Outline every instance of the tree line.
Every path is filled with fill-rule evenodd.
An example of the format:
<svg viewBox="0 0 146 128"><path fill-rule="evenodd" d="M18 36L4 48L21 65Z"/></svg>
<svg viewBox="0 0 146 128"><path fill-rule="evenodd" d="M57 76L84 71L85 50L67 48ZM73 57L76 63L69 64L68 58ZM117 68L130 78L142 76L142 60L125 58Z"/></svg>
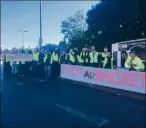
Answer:
<svg viewBox="0 0 146 128"><path fill-rule="evenodd" d="M83 10L81 10L77 11L74 15L69 17L63 21L62 20L61 28L61 32L64 36L64 40L60 41L59 45L65 47L71 47L75 46L79 48L81 48L85 46L85 44L90 45L95 45L97 49L99 51L105 47L111 48L111 44L122 41L143 38L145 37L146 25L145 26L146 20L146 14L145 16L146 8L146 1L144 0L125 0L127 1L121 0L101 0L101 2L97 4L92 6L90 10L88 10L85 16Z"/></svg>

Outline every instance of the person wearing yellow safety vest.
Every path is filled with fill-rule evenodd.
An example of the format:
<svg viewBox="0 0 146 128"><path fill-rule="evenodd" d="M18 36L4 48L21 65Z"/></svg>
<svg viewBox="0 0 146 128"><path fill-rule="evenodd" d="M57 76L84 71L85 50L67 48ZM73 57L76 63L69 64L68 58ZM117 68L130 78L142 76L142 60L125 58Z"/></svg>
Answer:
<svg viewBox="0 0 146 128"><path fill-rule="evenodd" d="M44 58L45 70L45 74L46 78L50 77L51 75L51 70L52 60L53 62L51 52L50 50L47 50Z"/></svg>
<svg viewBox="0 0 146 128"><path fill-rule="evenodd" d="M74 53L73 49L70 49L68 54L67 59L68 64L75 65L75 60Z"/></svg>
<svg viewBox="0 0 146 128"><path fill-rule="evenodd" d="M145 68L144 64L143 64L141 59L138 57L136 55L134 51L131 51L130 54L125 63L125 68L129 69L131 71L132 70L141 71L145 70Z"/></svg>
<svg viewBox="0 0 146 128"><path fill-rule="evenodd" d="M62 64L66 64L67 62L67 55L66 51L62 51L59 59L59 63Z"/></svg>
<svg viewBox="0 0 146 128"><path fill-rule="evenodd" d="M101 67L103 67L105 61L106 63L107 59L108 49L107 47L104 47L104 52L100 53L99 54L100 66Z"/></svg>
<svg viewBox="0 0 146 128"><path fill-rule="evenodd" d="M40 48L39 55L39 59L38 72L38 76L40 77L44 77L45 76L44 63L45 51L43 47L41 50Z"/></svg>
<svg viewBox="0 0 146 128"><path fill-rule="evenodd" d="M92 46L91 48L91 52L89 54L90 62L90 66L93 67L99 67L99 53L95 50L95 46Z"/></svg>
<svg viewBox="0 0 146 128"><path fill-rule="evenodd" d="M80 57L82 61L82 65L85 66L89 66L89 53L87 48L85 48L87 47L83 48L81 54L80 52Z"/></svg>
<svg viewBox="0 0 146 128"><path fill-rule="evenodd" d="M33 76L36 76L37 75L36 70L37 72L37 68L39 63L38 64L39 58L39 54L38 50L34 50L32 53L32 58L33 58L31 67L30 71L31 70Z"/></svg>
<svg viewBox="0 0 146 128"><path fill-rule="evenodd" d="M58 48L55 48L55 50L52 54L52 77L56 79L57 78L58 78L60 74L60 70L59 59L59 52Z"/></svg>
<svg viewBox="0 0 146 128"><path fill-rule="evenodd" d="M116 64L113 58L112 57L110 52L107 52L105 57L104 58L103 64L103 68L110 69L115 69L116 68Z"/></svg>

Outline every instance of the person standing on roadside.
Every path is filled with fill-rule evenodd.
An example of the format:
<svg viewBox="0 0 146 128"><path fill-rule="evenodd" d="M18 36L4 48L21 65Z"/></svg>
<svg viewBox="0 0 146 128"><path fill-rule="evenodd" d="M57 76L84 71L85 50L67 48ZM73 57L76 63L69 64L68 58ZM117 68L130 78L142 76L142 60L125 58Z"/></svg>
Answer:
<svg viewBox="0 0 146 128"><path fill-rule="evenodd" d="M103 67L104 63L107 59L108 53L108 48L106 47L104 47L104 52L100 53L99 57L100 61L100 67Z"/></svg>
<svg viewBox="0 0 146 128"><path fill-rule="evenodd" d="M60 56L59 61L60 64L66 64L67 62L67 54L65 50L63 50Z"/></svg>
<svg viewBox="0 0 146 128"><path fill-rule="evenodd" d="M113 58L114 57L112 57L110 52L108 52L107 51L106 56L104 59L103 64L103 68L110 69L115 69L116 68L116 64Z"/></svg>
<svg viewBox="0 0 146 128"><path fill-rule="evenodd" d="M44 65L44 58L45 54L44 56L45 52L44 49L41 49L39 53L39 75L40 77L44 77L45 76Z"/></svg>
<svg viewBox="0 0 146 128"><path fill-rule="evenodd" d="M33 60L32 61L30 70L31 70L33 77L36 77L37 76L37 72L39 61L38 63L39 59L39 53L38 49L36 49L32 52Z"/></svg>
<svg viewBox="0 0 146 128"><path fill-rule="evenodd" d="M82 65L85 66L89 66L89 53L87 47L84 47L82 50L81 54L80 52L80 57L82 61Z"/></svg>
<svg viewBox="0 0 146 128"><path fill-rule="evenodd" d="M60 72L59 68L60 70L59 59L59 48L58 50L57 46L52 54L52 77L55 79L59 77Z"/></svg>
<svg viewBox="0 0 146 128"><path fill-rule="evenodd" d="M73 65L75 65L75 60L74 53L73 49L70 49L67 57L67 63Z"/></svg>
<svg viewBox="0 0 146 128"><path fill-rule="evenodd" d="M89 54L90 62L90 66L93 67L99 67L99 53L95 50L95 46L92 46L91 48L91 52Z"/></svg>
<svg viewBox="0 0 146 128"><path fill-rule="evenodd" d="M51 70L52 60L53 62L51 52L50 50L47 50L45 54L44 60L45 70L45 77L47 78L51 76Z"/></svg>

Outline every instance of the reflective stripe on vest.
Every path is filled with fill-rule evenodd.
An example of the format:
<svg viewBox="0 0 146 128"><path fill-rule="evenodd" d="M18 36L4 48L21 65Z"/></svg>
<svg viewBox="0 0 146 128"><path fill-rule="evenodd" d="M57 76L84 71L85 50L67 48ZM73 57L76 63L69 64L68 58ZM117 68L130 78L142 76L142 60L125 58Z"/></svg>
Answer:
<svg viewBox="0 0 146 128"><path fill-rule="evenodd" d="M52 57L53 57L53 61L59 61L59 57L57 53L56 55L54 51Z"/></svg>
<svg viewBox="0 0 146 128"><path fill-rule="evenodd" d="M48 55L46 54L44 58L44 63L47 61ZM51 59L49 63L52 64L53 60L52 61L52 56L51 54Z"/></svg>
<svg viewBox="0 0 146 128"><path fill-rule="evenodd" d="M103 68L104 68L108 61L108 58L106 56L103 62ZM113 63L114 59L112 57L111 59L111 68L113 68Z"/></svg>
<svg viewBox="0 0 146 128"><path fill-rule="evenodd" d="M11 66L14 64L18 65L19 63L19 61L15 62L17 61L12 62L11 60L10 65Z"/></svg>
<svg viewBox="0 0 146 128"><path fill-rule="evenodd" d="M73 64L75 62L75 58L71 53L67 54L69 55L69 59Z"/></svg>
<svg viewBox="0 0 146 128"><path fill-rule="evenodd" d="M33 60L38 61L39 61L39 53L38 52L36 53L33 52Z"/></svg>
<svg viewBox="0 0 146 128"><path fill-rule="evenodd" d="M21 61L21 64L25 64L25 61Z"/></svg>
<svg viewBox="0 0 146 128"><path fill-rule="evenodd" d="M62 53L59 59L59 63L61 63L61 61ZM65 56L65 62L67 59L67 53Z"/></svg>
<svg viewBox="0 0 146 128"><path fill-rule="evenodd" d="M80 57L82 59L82 61L84 61L81 57L83 56L87 56L89 54L87 53L81 52ZM86 57L85 62L88 63L88 58L87 59Z"/></svg>
<svg viewBox="0 0 146 128"><path fill-rule="evenodd" d="M93 53L91 51L89 55L90 57L90 63L98 63L98 52L95 52L93 57Z"/></svg>

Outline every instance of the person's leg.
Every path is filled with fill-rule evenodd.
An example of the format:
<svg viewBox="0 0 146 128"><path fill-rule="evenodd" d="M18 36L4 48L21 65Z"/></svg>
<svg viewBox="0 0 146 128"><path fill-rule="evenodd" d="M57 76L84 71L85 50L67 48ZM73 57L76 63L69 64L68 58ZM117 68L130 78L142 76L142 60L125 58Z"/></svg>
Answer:
<svg viewBox="0 0 146 128"><path fill-rule="evenodd" d="M47 69L47 65L45 65L45 77L48 77Z"/></svg>
<svg viewBox="0 0 146 128"><path fill-rule="evenodd" d="M11 71L13 75L15 73L15 69L14 64L11 66Z"/></svg>
<svg viewBox="0 0 146 128"><path fill-rule="evenodd" d="M18 65L15 65L15 70L14 68L15 72L15 75L19 74L18 73Z"/></svg>
<svg viewBox="0 0 146 128"><path fill-rule="evenodd" d="M50 77L51 76L50 71L51 73L51 65L48 65L48 76Z"/></svg>

